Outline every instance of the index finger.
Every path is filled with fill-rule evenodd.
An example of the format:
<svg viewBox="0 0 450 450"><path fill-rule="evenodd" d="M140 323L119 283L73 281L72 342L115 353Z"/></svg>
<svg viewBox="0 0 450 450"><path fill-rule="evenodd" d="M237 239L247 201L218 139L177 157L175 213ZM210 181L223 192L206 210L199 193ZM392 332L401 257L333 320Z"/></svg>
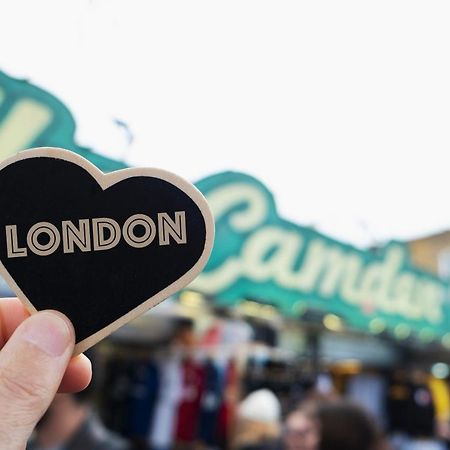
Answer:
<svg viewBox="0 0 450 450"><path fill-rule="evenodd" d="M30 314L20 301L18 298L0 298L0 350L4 346L15 330Z"/></svg>

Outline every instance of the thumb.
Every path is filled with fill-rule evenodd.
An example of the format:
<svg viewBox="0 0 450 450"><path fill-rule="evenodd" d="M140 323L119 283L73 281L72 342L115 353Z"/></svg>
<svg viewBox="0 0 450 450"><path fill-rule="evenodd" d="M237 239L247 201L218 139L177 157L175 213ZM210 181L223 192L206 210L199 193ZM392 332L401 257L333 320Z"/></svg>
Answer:
<svg viewBox="0 0 450 450"><path fill-rule="evenodd" d="M60 313L48 311L43 311L29 317L19 326L0 352L0 449L5 450L16 450L23 449L36 424L50 404L57 390L72 354L74 346L74 331L68 319Z"/></svg>

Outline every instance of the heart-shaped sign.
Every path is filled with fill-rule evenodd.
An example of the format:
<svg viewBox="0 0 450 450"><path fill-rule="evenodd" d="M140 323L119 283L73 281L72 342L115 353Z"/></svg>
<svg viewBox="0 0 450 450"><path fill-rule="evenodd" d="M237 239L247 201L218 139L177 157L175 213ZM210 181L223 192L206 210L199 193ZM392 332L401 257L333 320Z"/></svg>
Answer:
<svg viewBox="0 0 450 450"><path fill-rule="evenodd" d="M55 309L65 314L73 322L77 340L75 353L82 352L121 326L157 304L192 281L205 265L211 252L214 232L214 222L205 198L193 185L173 174L160 170L144 168L133 168L105 174L83 158L69 151L53 148L40 148L22 152L0 164L0 271L8 283L31 312L46 309Z"/></svg>

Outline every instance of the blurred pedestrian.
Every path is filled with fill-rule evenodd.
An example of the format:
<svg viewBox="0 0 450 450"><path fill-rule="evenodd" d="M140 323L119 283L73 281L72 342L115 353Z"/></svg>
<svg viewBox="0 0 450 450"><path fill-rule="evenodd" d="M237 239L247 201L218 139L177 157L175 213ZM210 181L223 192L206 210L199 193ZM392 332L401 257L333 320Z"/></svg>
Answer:
<svg viewBox="0 0 450 450"><path fill-rule="evenodd" d="M303 406L293 411L287 417L283 429L283 445L286 450L319 450L320 436L320 427L317 415L316 402L308 402L303 404Z"/></svg>
<svg viewBox="0 0 450 450"><path fill-rule="evenodd" d="M49 408L38 423L34 433L27 446L27 450L130 450L130 445L123 438L107 429L95 411L94 402L98 380L94 369L94 376L88 387L81 392L70 394L58 394L54 399ZM93 367L96 368L96 354L92 348L85 353L92 362Z"/></svg>
<svg viewBox="0 0 450 450"><path fill-rule="evenodd" d="M286 418L283 436L284 445L287 450L389 450L385 442L373 421L363 409L344 400L326 401L308 402L292 412Z"/></svg>
<svg viewBox="0 0 450 450"><path fill-rule="evenodd" d="M279 401L272 391L265 389L260 389L249 394L241 403L238 408L236 428L232 446L236 450L278 450L281 446L280 438L281 432L280 419L281 421L281 407Z"/></svg>
<svg viewBox="0 0 450 450"><path fill-rule="evenodd" d="M26 450L44 450L48 449L80 450L126 450L130 448L129 444L116 434L106 429L91 406L88 392L78 394L60 394L56 396L49 408L38 424L34 434L28 445Z"/></svg>
<svg viewBox="0 0 450 450"><path fill-rule="evenodd" d="M389 448L386 443L372 418L362 408L347 401L342 400L331 402L320 404L317 409L317 418L320 425L320 441L319 450L388 450Z"/></svg>

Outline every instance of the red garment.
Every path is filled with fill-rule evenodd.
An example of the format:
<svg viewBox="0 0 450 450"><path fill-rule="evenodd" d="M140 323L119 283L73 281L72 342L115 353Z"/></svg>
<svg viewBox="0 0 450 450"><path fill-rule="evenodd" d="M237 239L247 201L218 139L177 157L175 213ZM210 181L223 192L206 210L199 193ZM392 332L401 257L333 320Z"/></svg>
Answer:
<svg viewBox="0 0 450 450"><path fill-rule="evenodd" d="M195 438L200 410L200 404L205 382L205 376L203 368L195 362L189 359L184 361L182 369L183 373L183 379L182 396L179 404L175 439L179 442L186 443L193 442Z"/></svg>
<svg viewBox="0 0 450 450"><path fill-rule="evenodd" d="M227 446L232 426L235 420L236 409L236 405L238 397L238 374L235 362L231 360L228 365L226 373L225 384L224 388L225 392L224 399L219 411L218 426L217 430L219 438L219 442L225 447Z"/></svg>
<svg viewBox="0 0 450 450"><path fill-rule="evenodd" d="M223 325L221 321L216 321L204 334L201 339L200 344L204 346L215 346L220 344L222 337Z"/></svg>

